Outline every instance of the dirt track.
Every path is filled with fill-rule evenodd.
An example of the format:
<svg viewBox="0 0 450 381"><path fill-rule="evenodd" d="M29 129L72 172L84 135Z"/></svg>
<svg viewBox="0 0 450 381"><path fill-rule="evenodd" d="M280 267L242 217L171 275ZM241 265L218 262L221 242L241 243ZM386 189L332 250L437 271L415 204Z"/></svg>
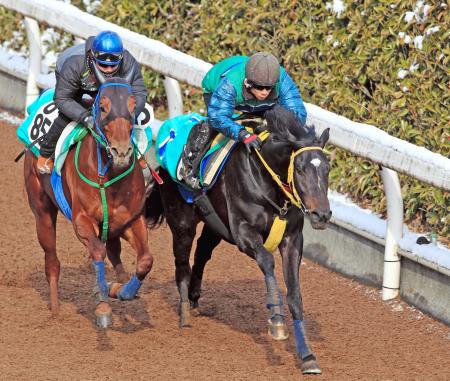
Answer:
<svg viewBox="0 0 450 381"><path fill-rule="evenodd" d="M255 263L229 245L221 244L206 269L203 296L200 301L200 315L193 319L193 328L179 330L176 310L178 295L175 284L170 232L166 226L150 233L151 248L155 259L154 267L140 292L140 298L129 303L113 302L114 327L107 331L98 331L93 324L94 301L92 295L93 274L83 246L75 239L71 226L61 215L58 224L58 247L62 268L60 284L61 315L55 319L50 318L48 307L48 289L43 270L43 253L35 237L34 219L28 207L23 189L22 162L16 164L12 161L21 148L15 136L15 127L1 122L0 165L2 177L0 187L0 293L2 301L0 312L0 380L296 380L300 379L329 380L450 380L450 328L424 315L400 301L382 303L378 290L363 286L307 261L302 266L301 274L307 329L311 343L324 375L303 377L296 360L293 333L286 342L274 342L266 334L265 288L262 276ZM124 244L123 258L127 271L134 271L134 253ZM280 265L277 261L277 270L281 282Z"/></svg>

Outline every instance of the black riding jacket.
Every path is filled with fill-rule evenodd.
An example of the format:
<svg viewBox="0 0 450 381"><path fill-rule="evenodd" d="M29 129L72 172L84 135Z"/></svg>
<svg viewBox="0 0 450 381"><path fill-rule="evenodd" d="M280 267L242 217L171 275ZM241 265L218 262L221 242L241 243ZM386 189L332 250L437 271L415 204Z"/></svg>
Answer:
<svg viewBox="0 0 450 381"><path fill-rule="evenodd" d="M54 100L58 110L73 121L80 122L90 114L90 110L82 104L82 99L87 96L94 98L97 94L99 85L92 71L91 67L94 63L90 53L93 41L95 37L92 36L87 39L86 43L69 48L62 53L57 60L55 73L56 81ZM140 114L144 109L147 96L147 90L145 86L139 64L129 52L125 50L118 72L114 75L123 78L131 71L135 72L133 74L131 84L133 94L136 98L136 116Z"/></svg>

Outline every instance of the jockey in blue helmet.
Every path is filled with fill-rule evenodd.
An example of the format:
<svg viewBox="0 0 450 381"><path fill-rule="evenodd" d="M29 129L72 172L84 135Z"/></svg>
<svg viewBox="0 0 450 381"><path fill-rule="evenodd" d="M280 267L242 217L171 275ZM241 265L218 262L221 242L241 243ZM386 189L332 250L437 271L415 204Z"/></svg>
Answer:
<svg viewBox="0 0 450 381"><path fill-rule="evenodd" d="M91 104L86 103L86 99L95 99L101 81L97 78L94 68L94 64L104 77L110 77L131 78L130 83L133 94L136 99L136 107L135 114L139 115L144 109L147 96L147 90L144 83L140 67L137 61L124 47L121 39L118 34L112 31L104 31L95 36L87 38L86 43L70 47L60 54L57 61L55 70L56 82L54 100L59 112L58 116L41 142L40 154L38 158L37 167L40 173L50 173L53 166L53 157L57 141L63 130L72 120L81 123L87 127L92 127L93 121L91 114Z"/></svg>
<svg viewBox="0 0 450 381"><path fill-rule="evenodd" d="M92 55L94 60L101 71L108 76L113 76L118 69L123 57L124 51L122 40L120 38L117 33L110 31L103 31L96 36L92 44Z"/></svg>

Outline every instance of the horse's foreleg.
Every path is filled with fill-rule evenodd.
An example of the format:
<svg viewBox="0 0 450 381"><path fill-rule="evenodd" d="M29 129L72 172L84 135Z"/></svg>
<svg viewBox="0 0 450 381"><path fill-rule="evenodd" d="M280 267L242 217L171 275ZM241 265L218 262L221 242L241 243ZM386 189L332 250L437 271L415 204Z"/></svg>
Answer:
<svg viewBox="0 0 450 381"><path fill-rule="evenodd" d="M98 238L98 231L96 231L95 221L82 214L78 214L73 220L73 226L76 234L79 239L87 248L91 257L96 276L94 291L96 297L97 305L95 312L97 325L102 328L108 328L112 323L112 310L108 302L109 292L106 277L104 260L106 256L106 247Z"/></svg>
<svg viewBox="0 0 450 381"><path fill-rule="evenodd" d="M258 265L265 277L267 293L267 301L266 305L270 312L270 317L268 321L269 325L269 335L276 340L283 340L288 337L287 328L285 322L283 299L274 273L275 263L272 253L264 248L261 235L255 233L254 229L248 222L240 221L236 221L236 226L238 226L239 235L236 238L236 243L240 250L244 252L251 257L256 259Z"/></svg>
<svg viewBox="0 0 450 381"><path fill-rule="evenodd" d="M297 355L302 361L302 372L305 374L320 374L321 370L316 361L316 358L309 345L307 338L303 320L303 309L301 293L299 281L299 271L301 259L303 243L302 233L296 233L295 235L285 236L279 247L282 256L283 268L283 273L287 290L287 299L290 311L292 315L296 344Z"/></svg>
<svg viewBox="0 0 450 381"><path fill-rule="evenodd" d="M151 270L153 263L153 258L149 251L148 242L148 236L147 229L144 217L142 215L140 218L133 222L129 228L124 231L123 236L130 244L137 254L136 272L132 276L128 282L123 285L119 284L112 284L110 288L110 296L115 297L121 300L131 300L135 298L146 276Z"/></svg>
<svg viewBox="0 0 450 381"><path fill-rule="evenodd" d="M287 328L285 322L285 318L283 300L274 272L274 267L275 265L273 255L261 245L258 245L255 250L255 258L260 268L264 274L267 292L267 307L270 311L271 315L268 321L269 325L269 335L276 340L284 340L288 338Z"/></svg>
<svg viewBox="0 0 450 381"><path fill-rule="evenodd" d="M214 233L207 225L204 225L201 236L197 241L197 243L190 281L189 290L189 298L191 302L191 306L194 308L198 307L198 302L201 292L202 279L206 263L210 260L213 249L221 242L221 238Z"/></svg>
<svg viewBox="0 0 450 381"><path fill-rule="evenodd" d="M106 242L106 246L107 256L114 268L118 282L123 284L129 280L129 276L125 271L120 257L121 251L121 245L120 238L113 238L115 239L110 239Z"/></svg>

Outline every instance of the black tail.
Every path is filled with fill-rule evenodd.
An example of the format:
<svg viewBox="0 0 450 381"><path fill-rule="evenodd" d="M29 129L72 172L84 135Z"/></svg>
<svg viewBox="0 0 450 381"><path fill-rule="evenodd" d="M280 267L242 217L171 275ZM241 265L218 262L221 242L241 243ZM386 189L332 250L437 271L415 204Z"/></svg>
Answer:
<svg viewBox="0 0 450 381"><path fill-rule="evenodd" d="M148 228L150 229L159 227L164 221L164 212L161 198L160 193L160 185L156 183L155 184L150 194L145 201L145 205L144 210Z"/></svg>

